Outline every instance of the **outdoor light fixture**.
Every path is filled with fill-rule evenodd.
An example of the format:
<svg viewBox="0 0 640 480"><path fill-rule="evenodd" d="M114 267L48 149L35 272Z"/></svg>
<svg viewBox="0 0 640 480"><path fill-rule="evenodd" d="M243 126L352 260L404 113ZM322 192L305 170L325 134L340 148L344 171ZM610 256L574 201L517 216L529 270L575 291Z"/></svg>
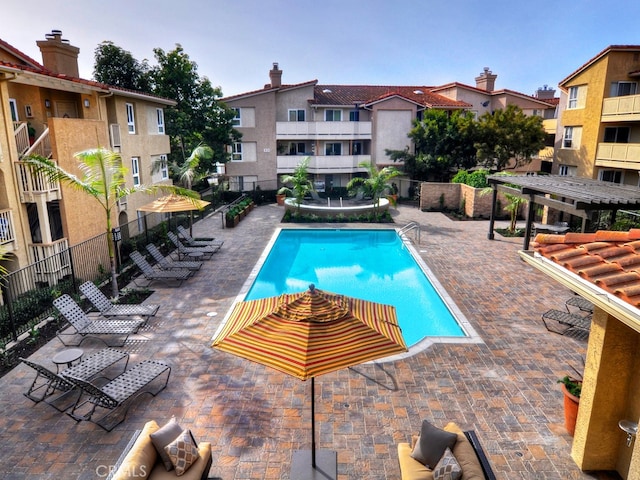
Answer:
<svg viewBox="0 0 640 480"><path fill-rule="evenodd" d="M46 108L50 108L51 107L51 103L50 100L46 99L45 99L44 103Z"/></svg>
<svg viewBox="0 0 640 480"><path fill-rule="evenodd" d="M620 429L627 433L627 441L626 443L627 447L630 447L634 437L637 435L638 429L638 423L628 420L624 419L619 421L618 425Z"/></svg>
<svg viewBox="0 0 640 480"><path fill-rule="evenodd" d="M90 100L88 99L84 99L84 105L87 109L88 108L90 107Z"/></svg>

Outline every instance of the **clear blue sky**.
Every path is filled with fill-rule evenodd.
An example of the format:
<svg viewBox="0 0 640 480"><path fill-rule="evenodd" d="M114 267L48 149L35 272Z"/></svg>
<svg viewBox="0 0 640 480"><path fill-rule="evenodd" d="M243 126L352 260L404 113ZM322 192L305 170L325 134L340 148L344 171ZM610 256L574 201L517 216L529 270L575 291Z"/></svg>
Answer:
<svg viewBox="0 0 640 480"><path fill-rule="evenodd" d="M495 86L530 94L543 85L555 88L561 80L610 44L640 45L640 1L623 0L614 5L601 0L581 0L576 2L499 0L115 0L108 1L84 0L73 2L66 0L3 0L0 11L3 21L0 38L41 62L41 55L35 43L53 29L62 30L63 36L80 49L80 73L83 78L92 78L95 48L101 41L110 40L140 60L147 59L154 64L153 47L171 51L178 42L198 67L198 73L209 78L214 86L220 86L225 96L262 88L269 80L268 71L276 61L283 71L283 83L298 83L316 79L322 84L437 85L455 81L475 85L475 77L487 66L498 76Z"/></svg>

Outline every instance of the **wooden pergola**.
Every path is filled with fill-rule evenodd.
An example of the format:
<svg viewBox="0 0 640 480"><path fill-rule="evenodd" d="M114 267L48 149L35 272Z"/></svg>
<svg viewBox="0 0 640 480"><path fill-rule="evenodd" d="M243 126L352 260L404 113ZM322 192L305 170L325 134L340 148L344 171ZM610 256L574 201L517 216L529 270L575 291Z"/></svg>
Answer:
<svg viewBox="0 0 640 480"><path fill-rule="evenodd" d="M529 203L527 214L523 249L528 251L536 205L546 206L568 214L582 218L582 231L584 232L587 220L594 211L611 211L613 221L618 210L640 210L640 188L633 186L618 184L585 178L553 175L534 175L510 176L493 175L486 178L493 191L492 205L488 238L493 241L497 199L498 191L515 195L527 199Z"/></svg>

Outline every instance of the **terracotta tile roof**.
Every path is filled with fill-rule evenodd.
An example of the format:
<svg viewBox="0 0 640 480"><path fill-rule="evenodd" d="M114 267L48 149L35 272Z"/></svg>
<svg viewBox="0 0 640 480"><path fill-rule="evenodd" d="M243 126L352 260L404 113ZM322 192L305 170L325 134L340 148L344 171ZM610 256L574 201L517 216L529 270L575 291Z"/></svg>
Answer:
<svg viewBox="0 0 640 480"><path fill-rule="evenodd" d="M40 68L44 69L44 67L38 62L29 56L25 54L5 41L0 38L0 50L5 50L11 55L15 57L23 63L33 67Z"/></svg>
<svg viewBox="0 0 640 480"><path fill-rule="evenodd" d="M531 245L534 251L614 295L635 307L640 309L640 229L632 229L626 232L620 231L600 231L593 233L574 233L570 232L562 235L552 234L538 234Z"/></svg>
<svg viewBox="0 0 640 480"><path fill-rule="evenodd" d="M284 91L288 90L317 84L317 79L297 84L284 84L280 87L272 87L271 84L267 84L261 89L245 92L225 97L220 100L224 102L231 100L236 100L243 97L248 97L274 91Z"/></svg>
<svg viewBox="0 0 640 480"><path fill-rule="evenodd" d="M364 85L317 85L314 89L314 105L347 105L352 106L356 103L365 105L374 103L394 96L398 96L426 107L467 108L472 106L465 102L453 100L431 91L432 87L426 86L386 86Z"/></svg>

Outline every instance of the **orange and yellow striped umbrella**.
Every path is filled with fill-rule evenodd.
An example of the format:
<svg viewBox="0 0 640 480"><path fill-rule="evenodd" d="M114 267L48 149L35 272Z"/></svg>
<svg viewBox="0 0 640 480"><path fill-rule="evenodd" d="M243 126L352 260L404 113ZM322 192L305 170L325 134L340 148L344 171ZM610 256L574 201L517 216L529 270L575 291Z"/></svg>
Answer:
<svg viewBox="0 0 640 480"><path fill-rule="evenodd" d="M303 380L393 354L407 351L397 320L395 307L322 291L312 285L306 292L237 303L218 336L214 340L212 346L219 349L276 369Z"/></svg>

